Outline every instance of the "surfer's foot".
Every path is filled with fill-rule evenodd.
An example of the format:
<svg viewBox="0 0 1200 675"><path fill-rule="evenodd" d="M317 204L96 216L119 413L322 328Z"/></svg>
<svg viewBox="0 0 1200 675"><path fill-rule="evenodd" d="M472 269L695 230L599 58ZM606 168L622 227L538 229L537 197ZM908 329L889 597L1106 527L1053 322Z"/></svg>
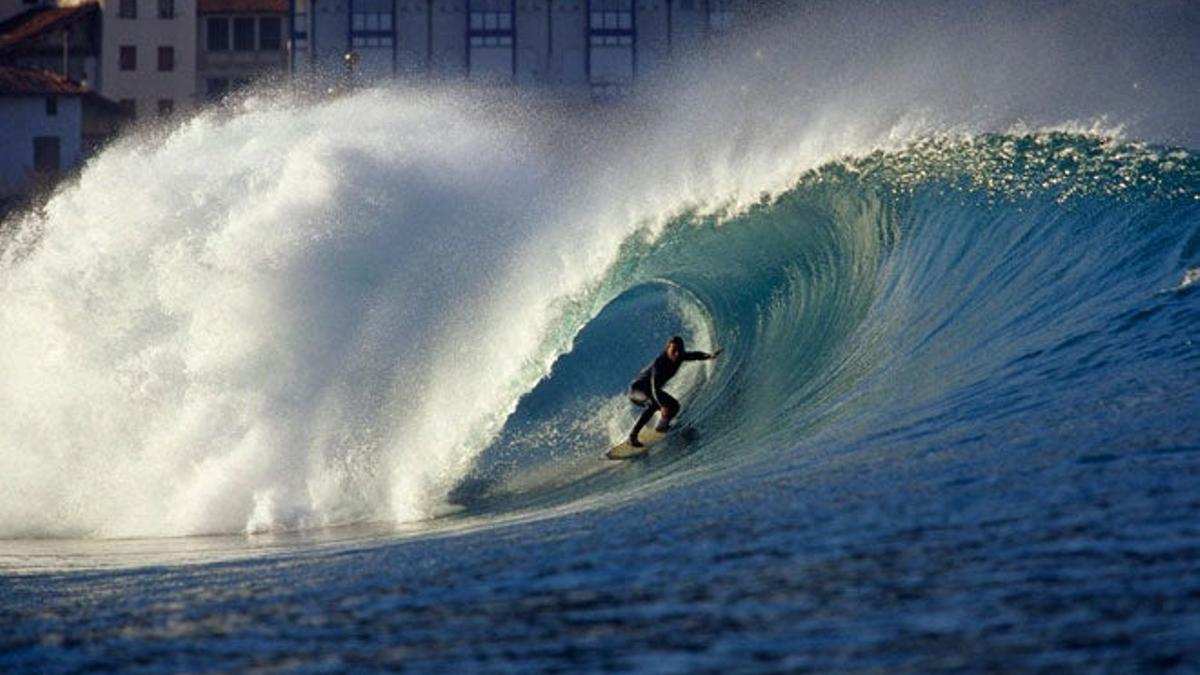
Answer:
<svg viewBox="0 0 1200 675"><path fill-rule="evenodd" d="M635 447L643 447L643 445L638 439L636 434L631 434L628 440L630 446Z"/></svg>
<svg viewBox="0 0 1200 675"><path fill-rule="evenodd" d="M670 427L669 423L664 423L657 424L655 430L661 433L665 433L669 431Z"/></svg>

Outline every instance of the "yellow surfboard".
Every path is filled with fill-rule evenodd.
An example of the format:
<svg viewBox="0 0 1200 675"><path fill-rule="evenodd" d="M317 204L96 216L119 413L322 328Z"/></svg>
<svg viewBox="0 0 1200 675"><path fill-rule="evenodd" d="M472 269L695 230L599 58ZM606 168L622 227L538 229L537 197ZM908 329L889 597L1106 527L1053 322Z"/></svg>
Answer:
<svg viewBox="0 0 1200 675"><path fill-rule="evenodd" d="M640 433L638 439L644 445L641 447L635 447L631 445L626 441L612 448L606 453L605 457L609 459L616 460L632 459L642 456L648 451L649 447L656 443L666 436L668 433L658 431L652 428L644 428Z"/></svg>

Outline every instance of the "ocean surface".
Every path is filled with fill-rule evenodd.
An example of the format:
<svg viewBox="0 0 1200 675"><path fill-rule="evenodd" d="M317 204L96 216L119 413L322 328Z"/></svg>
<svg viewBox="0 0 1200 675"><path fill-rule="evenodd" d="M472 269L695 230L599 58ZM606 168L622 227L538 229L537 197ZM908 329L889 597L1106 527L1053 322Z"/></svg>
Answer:
<svg viewBox="0 0 1200 675"><path fill-rule="evenodd" d="M369 88L320 101L264 92L169 131L144 130L111 146L40 209L5 222L0 264L0 671L646 671L650 672L899 671L1200 671L1200 90L1196 7L1170 2L1124 7L1106 3L1052 3L1038 15L1011 4L814 7L733 43L702 70L668 72L647 97L582 113L521 94L430 86ZM686 365L668 387L685 406L674 432L640 461L607 462L602 453L627 434L637 412L623 394L629 380L678 332L692 349L725 349L719 360Z"/></svg>

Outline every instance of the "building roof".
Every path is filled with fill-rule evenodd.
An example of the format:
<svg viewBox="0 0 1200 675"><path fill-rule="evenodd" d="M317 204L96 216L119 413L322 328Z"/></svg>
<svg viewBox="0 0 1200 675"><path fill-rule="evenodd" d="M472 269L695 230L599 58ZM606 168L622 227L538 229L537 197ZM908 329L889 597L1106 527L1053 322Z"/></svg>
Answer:
<svg viewBox="0 0 1200 675"><path fill-rule="evenodd" d="M59 74L0 65L0 96L83 95L86 90L80 85Z"/></svg>
<svg viewBox="0 0 1200 675"><path fill-rule="evenodd" d="M0 24L0 52L20 47L30 41L73 22L99 10L98 0L85 0L82 4L66 7L46 7L36 8L19 15Z"/></svg>
<svg viewBox="0 0 1200 675"><path fill-rule="evenodd" d="M289 0L198 0L197 12L201 14L287 14L289 10Z"/></svg>

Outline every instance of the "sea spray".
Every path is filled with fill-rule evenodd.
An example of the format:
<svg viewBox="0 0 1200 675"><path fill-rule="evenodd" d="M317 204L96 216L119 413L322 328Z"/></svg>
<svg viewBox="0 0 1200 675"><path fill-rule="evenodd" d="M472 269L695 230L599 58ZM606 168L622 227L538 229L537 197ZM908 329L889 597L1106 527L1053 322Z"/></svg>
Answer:
<svg viewBox="0 0 1200 675"><path fill-rule="evenodd" d="M371 92L313 106L262 105L225 120L202 116L168 137L160 150L125 142L98 158L80 180L48 204L33 251L4 270L2 385L5 498L0 510L4 534L122 536L239 531L245 526L308 527L371 518L422 517L420 497L391 511L393 490L391 462L410 460L403 474L419 484L442 472L439 440L475 427L493 408L474 399L506 381L505 370L525 357L518 349L480 355L478 349L511 347L503 331L523 322L475 323L491 280L504 273L512 251L526 239L527 208L540 186L535 158L518 150L516 135L437 102L399 98L395 92ZM414 425L404 417L420 410L437 420Z"/></svg>

